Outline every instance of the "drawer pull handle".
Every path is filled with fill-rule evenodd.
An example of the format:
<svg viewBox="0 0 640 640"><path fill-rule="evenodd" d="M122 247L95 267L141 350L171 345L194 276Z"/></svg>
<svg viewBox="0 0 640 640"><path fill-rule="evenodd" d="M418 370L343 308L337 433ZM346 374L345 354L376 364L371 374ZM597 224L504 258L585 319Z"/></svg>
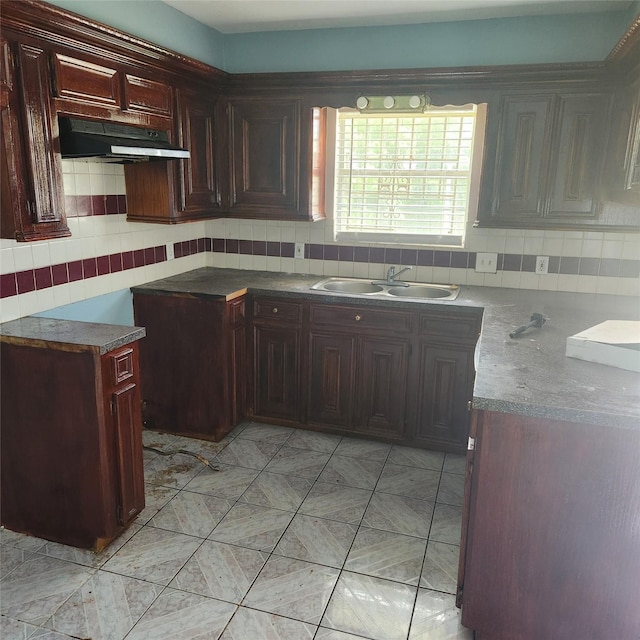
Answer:
<svg viewBox="0 0 640 640"><path fill-rule="evenodd" d="M278 313L278 309L279 308L275 307L272 310L273 315Z"/></svg>
<svg viewBox="0 0 640 640"><path fill-rule="evenodd" d="M362 319L360 315L356 315L355 318L355 320L359 322Z"/></svg>

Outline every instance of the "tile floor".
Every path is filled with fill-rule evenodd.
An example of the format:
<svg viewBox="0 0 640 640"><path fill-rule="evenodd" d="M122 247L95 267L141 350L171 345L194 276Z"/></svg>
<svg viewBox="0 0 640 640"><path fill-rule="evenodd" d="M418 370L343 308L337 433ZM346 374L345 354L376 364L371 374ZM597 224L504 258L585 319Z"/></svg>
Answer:
<svg viewBox="0 0 640 640"><path fill-rule="evenodd" d="M169 457L145 451L146 507L126 533L99 555L3 530L0 535L0 636L5 640L67 640L73 638L97 640L305 640L471 640L473 634L462 626L454 602L459 544L464 464L463 457L275 426L246 423L219 444L145 431L144 444L164 449L187 448L220 465L217 473L192 457L179 454Z"/></svg>

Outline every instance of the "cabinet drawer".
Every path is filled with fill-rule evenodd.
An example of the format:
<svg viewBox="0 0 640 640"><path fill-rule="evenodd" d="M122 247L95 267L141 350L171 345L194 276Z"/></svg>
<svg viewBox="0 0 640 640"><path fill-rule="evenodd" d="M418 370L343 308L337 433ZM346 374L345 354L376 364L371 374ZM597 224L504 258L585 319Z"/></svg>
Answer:
<svg viewBox="0 0 640 640"><path fill-rule="evenodd" d="M413 313L407 312L401 312L371 307L362 307L319 305L311 305L311 325L331 325L351 329L356 328L361 329L384 330L389 332L393 335L410 332L412 328Z"/></svg>
<svg viewBox="0 0 640 640"><path fill-rule="evenodd" d="M458 339L477 340L480 330L480 317L470 316L459 316L426 314L420 316L420 324L419 329L421 335L436 335L442 337L450 337Z"/></svg>
<svg viewBox="0 0 640 640"><path fill-rule="evenodd" d="M290 322L301 322L302 318L302 303L298 302L286 301L278 299L260 299L254 301L254 318L265 319Z"/></svg>
<svg viewBox="0 0 640 640"><path fill-rule="evenodd" d="M111 362L112 381L111 382L113 386L117 386L133 377L135 373L134 368L134 349L129 347L118 350L108 356Z"/></svg>

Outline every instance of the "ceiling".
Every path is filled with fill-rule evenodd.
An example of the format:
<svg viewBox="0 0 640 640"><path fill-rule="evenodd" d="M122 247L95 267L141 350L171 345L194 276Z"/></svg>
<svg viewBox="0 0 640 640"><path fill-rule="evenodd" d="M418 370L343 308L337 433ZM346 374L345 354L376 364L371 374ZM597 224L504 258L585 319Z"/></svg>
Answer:
<svg viewBox="0 0 640 640"><path fill-rule="evenodd" d="M573 14L591 12L628 10L633 2L628 0L382 0L163 0L168 4L196 20L225 34L283 30L390 25L541 15Z"/></svg>

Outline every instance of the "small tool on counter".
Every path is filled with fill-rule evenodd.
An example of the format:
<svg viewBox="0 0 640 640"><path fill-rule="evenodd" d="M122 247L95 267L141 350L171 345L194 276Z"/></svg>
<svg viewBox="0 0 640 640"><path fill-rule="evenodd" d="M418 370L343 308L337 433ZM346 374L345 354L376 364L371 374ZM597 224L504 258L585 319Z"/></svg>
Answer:
<svg viewBox="0 0 640 640"><path fill-rule="evenodd" d="M526 331L529 328L541 328L547 320L542 314L538 313L533 313L531 316L530 322L525 325L519 327L509 334L510 338L514 338Z"/></svg>

